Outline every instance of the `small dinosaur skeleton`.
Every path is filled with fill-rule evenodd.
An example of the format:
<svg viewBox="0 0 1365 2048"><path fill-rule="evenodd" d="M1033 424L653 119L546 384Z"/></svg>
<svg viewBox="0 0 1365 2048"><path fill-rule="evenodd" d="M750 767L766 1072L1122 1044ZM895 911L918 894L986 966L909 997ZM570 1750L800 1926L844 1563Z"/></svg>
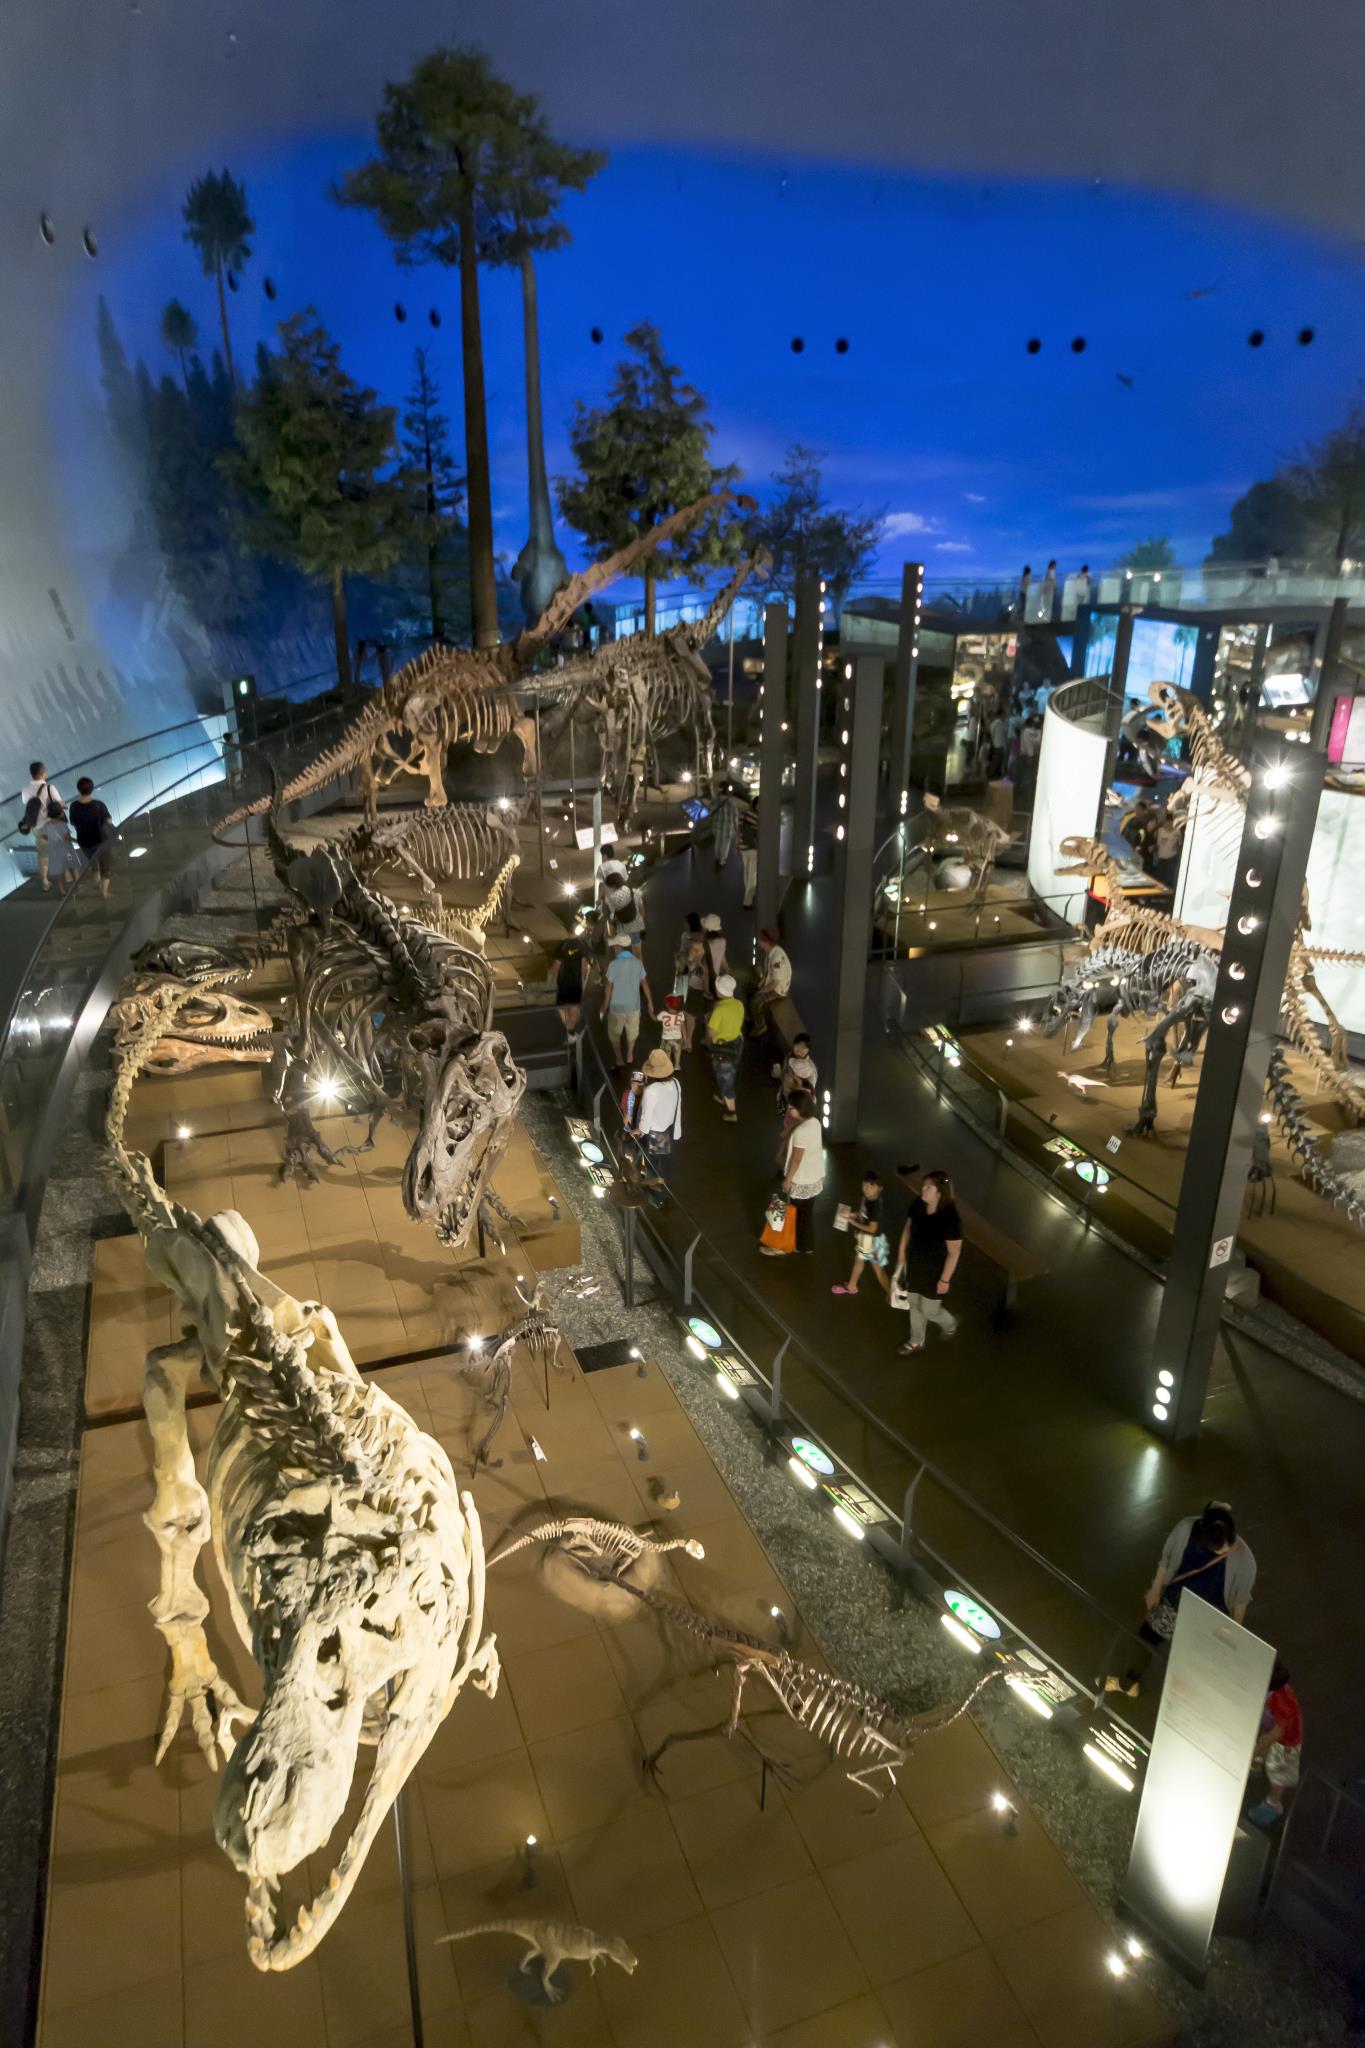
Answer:
<svg viewBox="0 0 1365 2048"><path fill-rule="evenodd" d="M418 882L426 895L435 897L440 880L473 880L501 864L518 850L519 808L462 803L403 813L382 812L349 830L334 841L364 880L391 864Z"/></svg>
<svg viewBox="0 0 1365 2048"><path fill-rule="evenodd" d="M1138 1015L1156 1019L1145 1039L1146 1075L1133 1135L1149 1135L1156 1120L1156 1093L1161 1065L1172 1033L1177 1034L1173 1080L1192 1063L1208 1021L1216 983L1217 963L1210 953L1190 939L1182 938L1145 953L1110 945L1091 953L1070 969L1034 1023L1045 1038L1064 1031L1078 1025L1069 1050L1074 1055L1087 1037L1099 1009L1108 1007L1103 1071L1114 1071L1114 1033L1121 1018Z"/></svg>
<svg viewBox="0 0 1365 2048"><path fill-rule="evenodd" d="M722 490L680 509L609 559L570 579L535 624L513 642L492 650L459 650L435 646L394 673L343 736L292 779L282 793L287 803L357 772L361 778L367 813L377 819L377 791L405 774L427 781L426 806L433 810L447 806L444 779L447 752L454 743L469 743L477 753L492 754L509 735L520 741L525 773L534 773L537 759L535 721L520 707L518 681L536 655L594 593L709 512L727 503L733 494ZM271 798L262 797L226 816L214 830L217 837L270 808Z"/></svg>
<svg viewBox="0 0 1365 2048"><path fill-rule="evenodd" d="M936 858L953 857L975 870L974 901L983 900L992 866L1012 837L1010 832L967 806L944 807L938 797L926 792L922 811L906 822L902 844L905 849L898 881L903 896L910 879L919 871L930 871Z"/></svg>
<svg viewBox="0 0 1365 2048"><path fill-rule="evenodd" d="M229 1210L203 1220L165 1195L144 1156L125 1150L121 1135L132 1085L164 1019L153 1015L117 1060L105 1130L121 1202L144 1242L148 1268L176 1297L185 1318L182 1339L149 1352L144 1392L157 1489L146 1520L161 1552L160 1590L150 1609L171 1653L168 1698L156 1753L160 1762L187 1712L205 1759L226 1764L213 1821L218 1844L246 1880L247 1954L260 1971L286 1970L311 1954L335 1922L397 1795L466 1682L493 1694L500 1671L493 1637L484 1635L484 1552L473 1496L459 1493L446 1453L385 1392L361 1379L329 1308L292 1297L259 1271L259 1245L243 1217ZM254 1718L219 1672L204 1633L210 1605L196 1578L198 1553L210 1539L228 1594L232 1624L261 1667L264 1703ZM358 1817L322 1888L287 1927L278 1922L274 1900L282 1878L324 1850L348 1801L361 1744L377 1746ZM198 1372L220 1397L202 1486L186 1429L186 1390Z"/></svg>
<svg viewBox="0 0 1365 2048"><path fill-rule="evenodd" d="M529 1944L518 1968L525 1974L539 1961L544 1992L549 2003L557 2003L567 1994L552 1983L562 1963L569 1961L586 1961L594 1975L598 1959L607 1958L628 1974L634 1974L639 1959L620 1937L599 1935L579 1924L561 1921L506 1919L485 1922L438 1938L436 1945L443 1945L487 1934L504 1934Z"/></svg>
<svg viewBox="0 0 1365 2048"><path fill-rule="evenodd" d="M921 1735L940 1732L965 1714L978 1695L1001 1672L989 1670L960 1704L952 1709L908 1718L865 1687L805 1664L727 1622L707 1617L652 1590L621 1581L624 1588L668 1623L704 1643L717 1659L728 1658L732 1664L733 1697L729 1718L708 1728L676 1731L643 1760L652 1777L665 1751L673 1744L719 1733L731 1740L738 1731L744 1685L751 1675L762 1678L776 1696L783 1711L848 1766L845 1777L881 1801L885 1789L872 1781L883 1771L892 1785Z"/></svg>
<svg viewBox="0 0 1365 2048"><path fill-rule="evenodd" d="M532 1301L518 1292L527 1312L502 1333L490 1350L485 1342L470 1346L468 1355L459 1368L463 1377L477 1381L488 1405L494 1410L493 1418L473 1454L474 1468L488 1461L488 1452L505 1418L510 1395L512 1358L518 1346L523 1344L532 1358L540 1359L566 1373L573 1369L560 1361L561 1332L558 1323L546 1309L543 1289L538 1286Z"/></svg>
<svg viewBox="0 0 1365 2048"><path fill-rule="evenodd" d="M706 1555L701 1541L691 1538L656 1539L636 1532L627 1526L585 1516L570 1516L542 1523L521 1536L489 1560L490 1568L535 1543L557 1543L562 1551L598 1576L622 1578L643 1554L660 1555L680 1548L699 1561Z"/></svg>

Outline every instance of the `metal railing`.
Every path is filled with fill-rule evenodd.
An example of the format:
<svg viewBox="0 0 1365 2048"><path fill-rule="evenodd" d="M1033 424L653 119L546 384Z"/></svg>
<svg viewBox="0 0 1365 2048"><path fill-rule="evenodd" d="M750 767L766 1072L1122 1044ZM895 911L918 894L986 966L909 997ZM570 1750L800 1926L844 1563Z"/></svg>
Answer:
<svg viewBox="0 0 1365 2048"><path fill-rule="evenodd" d="M1132 1703L1102 1690L1105 1673L1147 1659L1138 1638L1086 1591L869 1406L713 1241L706 1223L681 1200L665 1175L663 1206L623 1210L628 1299L634 1299L633 1252L637 1233L643 1232L655 1270L669 1279L679 1313L702 1311L741 1356L761 1389L767 1420L796 1428L827 1447L876 1503L908 1554L931 1561L940 1580L979 1601L1050 1670L1060 1675L1082 1713L1111 1719L1141 1746L1148 1738L1141 1724L1128 1719ZM596 1040L590 1032L581 1041L575 1087L616 1173L628 1178L633 1170L623 1138L615 1091Z"/></svg>

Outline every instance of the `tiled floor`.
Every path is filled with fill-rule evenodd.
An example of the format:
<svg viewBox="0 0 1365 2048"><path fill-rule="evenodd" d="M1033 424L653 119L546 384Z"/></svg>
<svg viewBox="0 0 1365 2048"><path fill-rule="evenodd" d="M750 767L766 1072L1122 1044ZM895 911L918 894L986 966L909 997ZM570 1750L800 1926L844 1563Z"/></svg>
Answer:
<svg viewBox="0 0 1365 2048"><path fill-rule="evenodd" d="M1132 1981L1115 1987L1103 1967L1108 1934L1022 1802L1018 1835L1005 1836L989 1804L1004 1773L970 1720L925 1744L887 1801L873 1810L812 1741L778 1717L748 1723L791 1768L790 1782L762 1781L753 1750L715 1735L670 1750L654 1787L641 1770L641 1751L671 1731L724 1719L729 1682L639 1612L610 1627L550 1597L535 1547L489 1575L489 1613L505 1663L496 1698L465 1691L422 1759L407 1799L426 2040L436 2048L542 2043L644 2048L1120 2048L1166 2038L1155 2006ZM84 1440L51 1879L41 2048L136 2040L139 2048L395 2048L409 2040L401 1915L392 1832L385 1830L331 1939L293 1972L262 1978L245 1959L241 1885L212 1840L213 1780L186 1734L153 1766L164 1657L145 1605L156 1590L157 1550L139 1521L150 1497L146 1431L130 1420L88 1430ZM547 1415L540 1372L518 1362L499 1466L474 1482L488 1547L561 1505L608 1506L642 1524L660 1475L683 1494L668 1531L701 1534L707 1557L663 1572L664 1588L762 1629L770 1596L794 1606L655 1367L554 1378ZM438 1935L506 1917L563 1917L627 1939L639 1958L636 1973L569 1966L573 1992L561 2008L533 2011L509 1987L521 1951L502 1936L434 1946ZM462 1463L477 1415L467 1387L438 1360L389 1366L380 1380ZM215 1645L234 1684L257 1696L248 1658L215 1628ZM189 1419L201 1461L215 1411L204 1406ZM522 1844L538 1838L535 1888L523 1886ZM642 1465L625 1432L637 1417L652 1449ZM210 1560L203 1573L220 1622L223 1596ZM326 1856L311 1859L310 1884L324 1881ZM131 1289L136 1275L117 1263L109 1275ZM538 1463L526 1440L532 1429L548 1456Z"/></svg>
<svg viewBox="0 0 1365 2048"><path fill-rule="evenodd" d="M133 1143L163 1150L164 1183L173 1197L203 1216L229 1206L245 1214L261 1244L261 1269L295 1296L324 1299L337 1315L353 1356L363 1364L452 1344L467 1334L492 1334L517 1313L514 1276L574 1264L581 1257L578 1233L565 1205L553 1206L554 1183L519 1124L496 1171L493 1185L516 1221L508 1243L509 1263L442 1249L429 1226L412 1222L403 1209L400 1181L411 1135L388 1122L380 1125L373 1150L324 1168L314 1187L280 1181L281 1121L229 1124L228 1116L262 1113L260 1073L234 1069L138 1083L129 1122ZM139 1239L125 1236L96 1244L85 1407L88 1418L127 1416L139 1409L145 1351L175 1334L171 1297L147 1272ZM321 1125L334 1150L364 1138L362 1122L336 1117Z"/></svg>

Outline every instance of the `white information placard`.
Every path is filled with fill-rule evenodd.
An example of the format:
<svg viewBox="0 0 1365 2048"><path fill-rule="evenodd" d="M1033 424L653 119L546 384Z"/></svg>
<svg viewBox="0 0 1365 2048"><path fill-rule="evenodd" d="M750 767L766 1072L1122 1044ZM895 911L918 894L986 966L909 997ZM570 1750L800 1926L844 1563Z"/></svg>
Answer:
<svg viewBox="0 0 1365 2048"><path fill-rule="evenodd" d="M1195 1974L1201 1977L1244 1799L1251 1754L1259 1730L1274 1659L1273 1648L1186 1589L1181 1598L1126 1878L1120 1898L1137 1920Z"/></svg>

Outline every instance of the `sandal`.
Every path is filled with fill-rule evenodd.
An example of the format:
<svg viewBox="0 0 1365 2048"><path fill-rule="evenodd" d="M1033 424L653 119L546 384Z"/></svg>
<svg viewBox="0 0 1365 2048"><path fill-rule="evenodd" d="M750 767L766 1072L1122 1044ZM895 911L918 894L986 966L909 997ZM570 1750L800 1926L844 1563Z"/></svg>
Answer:
<svg viewBox="0 0 1365 2048"><path fill-rule="evenodd" d="M898 1355L904 1355L916 1353L924 1348L922 1343L907 1342L898 1347Z"/></svg>
<svg viewBox="0 0 1365 2048"><path fill-rule="evenodd" d="M831 1287L832 1294L836 1295L851 1296L856 1295L858 1289L842 1284L836 1284Z"/></svg>
<svg viewBox="0 0 1365 2048"><path fill-rule="evenodd" d="M723 1117L723 1122L729 1124L737 1124L739 1120L736 1112L726 1111Z"/></svg>

